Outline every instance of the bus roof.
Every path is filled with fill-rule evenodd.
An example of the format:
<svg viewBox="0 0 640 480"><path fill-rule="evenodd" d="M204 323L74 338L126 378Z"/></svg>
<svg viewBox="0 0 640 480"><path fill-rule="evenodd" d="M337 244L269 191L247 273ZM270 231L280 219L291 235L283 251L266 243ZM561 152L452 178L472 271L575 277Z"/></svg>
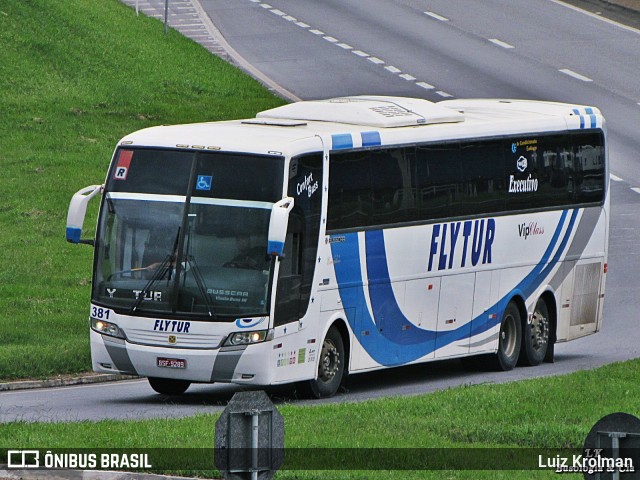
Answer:
<svg viewBox="0 0 640 480"><path fill-rule="evenodd" d="M262 154L294 155L322 149L322 141L331 141L329 148L333 150L382 145L444 141L448 140L591 128L603 128L604 120L598 108L560 103L525 100L489 99L460 99L437 102L403 97L357 96L322 100L297 102L261 112L252 119L152 127L135 132L123 138L120 144L140 146L218 150Z"/></svg>

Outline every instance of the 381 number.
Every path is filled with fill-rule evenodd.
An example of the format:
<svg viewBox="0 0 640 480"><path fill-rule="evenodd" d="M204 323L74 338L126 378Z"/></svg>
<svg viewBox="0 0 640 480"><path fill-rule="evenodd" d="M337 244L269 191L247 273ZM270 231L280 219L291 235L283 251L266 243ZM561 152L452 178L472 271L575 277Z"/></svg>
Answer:
<svg viewBox="0 0 640 480"><path fill-rule="evenodd" d="M91 315L93 318L100 319L109 319L110 310L108 309L103 308L94 306L92 306Z"/></svg>

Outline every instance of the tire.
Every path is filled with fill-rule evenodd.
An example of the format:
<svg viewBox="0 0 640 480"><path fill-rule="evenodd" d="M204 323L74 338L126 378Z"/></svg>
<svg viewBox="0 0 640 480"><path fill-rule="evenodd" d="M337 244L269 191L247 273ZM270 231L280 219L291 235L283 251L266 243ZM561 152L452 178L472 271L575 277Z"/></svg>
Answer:
<svg viewBox="0 0 640 480"><path fill-rule="evenodd" d="M317 378L309 381L307 385L307 389L311 396L315 398L324 398L333 396L338 390L344 377L345 367L345 352L343 340L341 335L335 327L331 327L328 332L323 342L318 365L318 371Z"/></svg>
<svg viewBox="0 0 640 480"><path fill-rule="evenodd" d="M166 395L181 395L188 389L191 384L191 382L183 380L168 379L153 377L149 377L148 381L152 389L158 393Z"/></svg>
<svg viewBox="0 0 640 480"><path fill-rule="evenodd" d="M550 334L550 318L548 308L544 299L540 298L537 302L531 320L527 322L523 329L522 349L519 363L528 366L537 366L545 360L549 344Z"/></svg>
<svg viewBox="0 0 640 480"><path fill-rule="evenodd" d="M499 337L498 350L494 357L497 370L507 371L512 370L516 365L520 355L522 336L522 324L520 311L517 305L512 301L507 306L504 312L500 326Z"/></svg>

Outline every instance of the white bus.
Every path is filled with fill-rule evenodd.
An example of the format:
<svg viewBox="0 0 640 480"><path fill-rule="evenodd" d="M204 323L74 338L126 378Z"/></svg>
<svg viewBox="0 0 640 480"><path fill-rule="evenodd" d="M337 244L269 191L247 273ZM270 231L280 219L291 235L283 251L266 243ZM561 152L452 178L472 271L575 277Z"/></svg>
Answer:
<svg viewBox="0 0 640 480"><path fill-rule="evenodd" d="M438 102L397 97L363 96L294 103L259 113L255 119L148 128L124 137L117 145L105 183L80 190L71 201L67 224L68 241L95 244L90 316L92 367L98 372L147 376L153 389L163 394L181 394L193 383L227 382L258 386L300 382L315 397L334 395L348 374L455 357L476 357L468 361L490 363L501 370L553 360L554 344L597 332L601 325L607 263L609 202L604 120L597 108L546 102L509 100L453 100ZM87 201L100 193L102 199L95 240L80 239Z"/></svg>

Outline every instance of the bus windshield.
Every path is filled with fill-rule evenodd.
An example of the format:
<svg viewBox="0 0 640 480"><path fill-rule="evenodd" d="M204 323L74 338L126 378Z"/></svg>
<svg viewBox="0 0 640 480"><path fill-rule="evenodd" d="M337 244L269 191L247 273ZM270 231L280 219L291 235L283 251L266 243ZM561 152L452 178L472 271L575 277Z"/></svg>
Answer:
<svg viewBox="0 0 640 480"><path fill-rule="evenodd" d="M247 156L175 151L141 150L120 150L109 176L99 223L95 276L92 296L94 302L127 313L187 316L216 319L268 314L273 260L267 256L267 239L271 207L282 195L282 160ZM241 172L251 172L251 179L243 178Z"/></svg>

